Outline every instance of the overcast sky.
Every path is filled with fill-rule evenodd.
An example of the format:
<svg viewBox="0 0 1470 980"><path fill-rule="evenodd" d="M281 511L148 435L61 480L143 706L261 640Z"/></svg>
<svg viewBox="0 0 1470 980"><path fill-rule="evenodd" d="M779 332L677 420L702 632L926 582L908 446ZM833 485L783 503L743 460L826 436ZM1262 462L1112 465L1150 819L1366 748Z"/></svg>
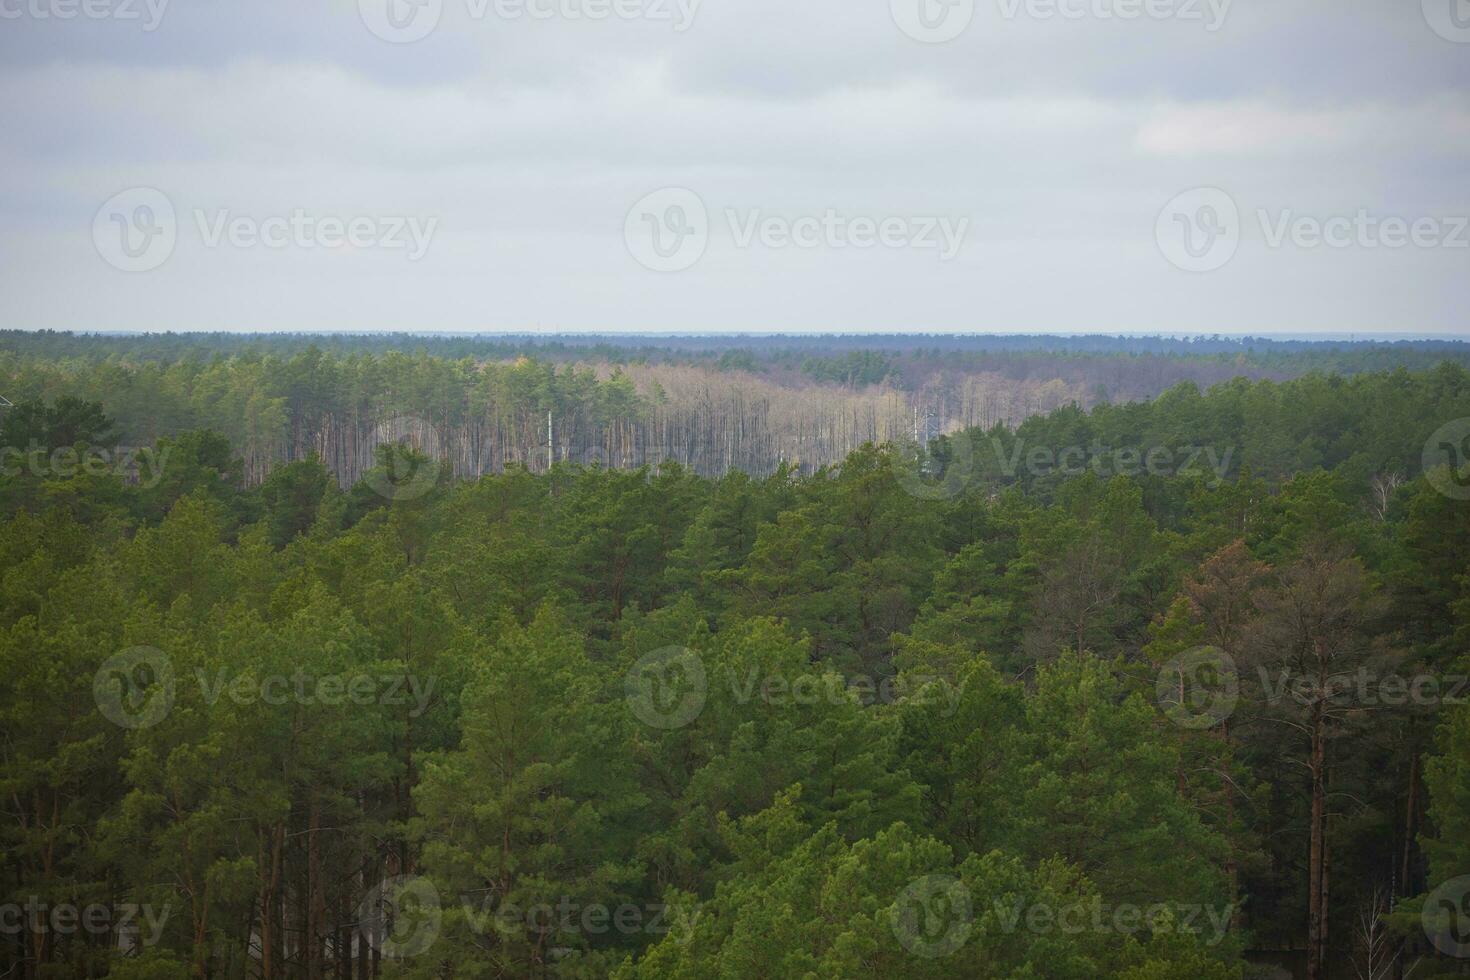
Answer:
<svg viewBox="0 0 1470 980"><path fill-rule="evenodd" d="M0 0L0 325L20 328L313 330L946 331L1389 332L1470 334L1470 0L694 0Z"/></svg>

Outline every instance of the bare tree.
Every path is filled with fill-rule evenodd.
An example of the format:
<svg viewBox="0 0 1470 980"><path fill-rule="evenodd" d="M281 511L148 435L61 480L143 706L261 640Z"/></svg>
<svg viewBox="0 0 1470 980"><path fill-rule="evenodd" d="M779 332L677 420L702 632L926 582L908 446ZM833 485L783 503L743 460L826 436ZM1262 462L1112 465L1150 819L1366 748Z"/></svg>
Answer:
<svg viewBox="0 0 1470 980"><path fill-rule="evenodd" d="M1411 966L1401 973L1397 973L1402 947L1391 935L1383 920L1390 910L1388 896L1376 889L1370 899L1359 908L1354 927L1355 950L1354 969L1359 980L1389 980L1394 976L1410 977L1418 964Z"/></svg>
<svg viewBox="0 0 1470 980"><path fill-rule="evenodd" d="M1371 479L1370 483L1372 494L1372 510L1379 523L1387 521L1387 513L1389 505L1395 493L1406 482L1403 473L1395 472L1375 474Z"/></svg>

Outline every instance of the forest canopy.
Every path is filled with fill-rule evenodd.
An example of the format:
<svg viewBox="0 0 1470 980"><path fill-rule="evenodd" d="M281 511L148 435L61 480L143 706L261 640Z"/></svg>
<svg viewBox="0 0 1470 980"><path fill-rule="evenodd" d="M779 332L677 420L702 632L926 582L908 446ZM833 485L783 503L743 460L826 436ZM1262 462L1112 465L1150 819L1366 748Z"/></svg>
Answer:
<svg viewBox="0 0 1470 980"><path fill-rule="evenodd" d="M1080 400L937 431L827 431L832 461L761 458L709 447L727 423L712 407L660 447L699 446L698 459L630 455L677 415L634 366L313 350L154 361L103 347L106 357L0 356L10 408L0 409L0 714L4 852L0 971L14 976L277 977L1264 977L1281 967L1342 975L1452 975L1467 962L1460 916L1470 889L1470 574L1470 375L1462 364L1170 385L1148 400ZM906 359L829 354L811 366L842 387ZM605 446L608 459L557 454L574 443Z"/></svg>

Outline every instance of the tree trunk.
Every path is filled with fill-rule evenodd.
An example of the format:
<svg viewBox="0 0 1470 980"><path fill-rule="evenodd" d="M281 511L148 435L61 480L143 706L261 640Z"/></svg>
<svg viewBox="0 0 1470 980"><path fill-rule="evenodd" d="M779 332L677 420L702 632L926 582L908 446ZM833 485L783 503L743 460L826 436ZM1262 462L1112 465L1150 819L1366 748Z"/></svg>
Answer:
<svg viewBox="0 0 1470 980"><path fill-rule="evenodd" d="M269 875L261 892L261 980L274 980L278 972L276 955L278 940L278 924L279 904L276 900L281 872L282 853L284 842L284 824L279 824L271 831L269 859Z"/></svg>
<svg viewBox="0 0 1470 980"><path fill-rule="evenodd" d="M1331 964L1330 955L1329 934L1331 853L1328 838L1330 815L1324 812L1323 823L1322 863L1320 889L1319 927L1318 931L1319 945L1319 962L1322 976L1326 977L1330 971Z"/></svg>
<svg viewBox="0 0 1470 980"><path fill-rule="evenodd" d="M355 930L357 947L357 980L367 980L370 975L369 958L369 950L371 945L366 928L373 918L371 910L366 910L367 916L359 916ZM373 881L373 869L371 863L365 855L363 862L362 879L363 890L364 895L371 889Z"/></svg>
<svg viewBox="0 0 1470 980"><path fill-rule="evenodd" d="M1233 829L1235 825L1236 806L1234 781L1228 777L1223 781L1226 800L1226 843L1228 848L1226 867L1233 907L1231 915L1231 928L1237 931L1243 927L1242 903L1236 900L1239 893L1239 865ZM1231 760L1229 718L1221 722L1220 737L1226 748L1226 758Z"/></svg>
<svg viewBox="0 0 1470 980"><path fill-rule="evenodd" d="M1325 894L1325 791L1323 775L1325 756L1324 708L1320 702L1313 709L1310 771L1311 775L1311 802L1308 897L1308 980L1324 980L1326 975L1321 955L1325 946Z"/></svg>
<svg viewBox="0 0 1470 980"><path fill-rule="evenodd" d="M320 803L313 797L310 806L308 835L307 888L307 909L305 934L307 975L309 980L322 980L323 970L323 946L325 911L323 887L321 876L320 828Z"/></svg>
<svg viewBox="0 0 1470 980"><path fill-rule="evenodd" d="M352 952L351 904L345 887L339 894L337 920L335 932L334 952L335 972L337 980L351 980Z"/></svg>
<svg viewBox="0 0 1470 980"><path fill-rule="evenodd" d="M1412 858L1417 822L1419 770L1419 753L1415 751L1411 753L1408 781L1407 802L1405 812L1404 841L1398 894L1405 896L1415 894L1417 889L1412 878L1413 869Z"/></svg>

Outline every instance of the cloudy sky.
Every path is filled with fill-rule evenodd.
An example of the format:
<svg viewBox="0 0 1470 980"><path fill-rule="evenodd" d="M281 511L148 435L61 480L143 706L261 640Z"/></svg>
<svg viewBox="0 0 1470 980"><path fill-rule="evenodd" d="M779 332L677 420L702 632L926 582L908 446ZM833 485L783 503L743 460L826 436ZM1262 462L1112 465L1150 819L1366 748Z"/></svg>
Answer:
<svg viewBox="0 0 1470 980"><path fill-rule="evenodd" d="M812 331L1470 332L1470 0L314 0L0 0L0 327L79 329Z"/></svg>

